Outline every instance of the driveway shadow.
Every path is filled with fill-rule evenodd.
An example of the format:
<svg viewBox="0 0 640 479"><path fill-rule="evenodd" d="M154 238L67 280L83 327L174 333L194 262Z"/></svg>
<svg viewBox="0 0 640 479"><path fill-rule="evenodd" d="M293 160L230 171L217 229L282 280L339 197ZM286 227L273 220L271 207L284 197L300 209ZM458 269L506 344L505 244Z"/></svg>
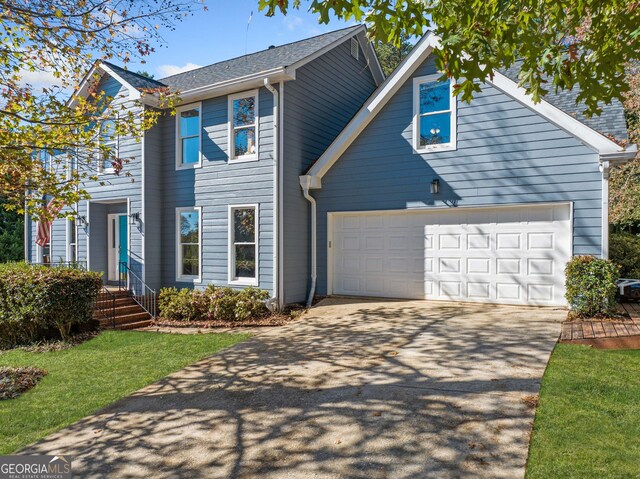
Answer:
<svg viewBox="0 0 640 479"><path fill-rule="evenodd" d="M391 301L327 299L293 324L266 332L174 374L28 448L25 453L71 454L75 473L81 477L147 477L314 478L523 477L533 413L524 398L538 393L541 376L559 332L563 312L550 309L415 301Z"/></svg>

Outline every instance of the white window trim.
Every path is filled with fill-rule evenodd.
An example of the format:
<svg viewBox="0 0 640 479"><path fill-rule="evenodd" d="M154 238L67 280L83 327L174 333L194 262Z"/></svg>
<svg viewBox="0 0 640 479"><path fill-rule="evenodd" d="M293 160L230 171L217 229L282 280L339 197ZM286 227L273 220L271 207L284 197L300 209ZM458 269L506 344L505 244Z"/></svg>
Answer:
<svg viewBox="0 0 640 479"><path fill-rule="evenodd" d="M441 151L451 151L457 149L457 97L453 96L453 89L454 81L450 79L450 93L451 97L450 104L450 110L444 110L436 112L429 112L430 115L441 113L450 112L450 122L451 142L445 143L422 146L419 144L420 130L420 107L419 88L421 84L435 81L439 79L441 74L438 73L425 76L417 77L413 78L413 146L414 152L420 154Z"/></svg>
<svg viewBox="0 0 640 479"><path fill-rule="evenodd" d="M255 89L227 96L228 98L228 157L230 163L236 163L254 161L258 161L259 157L259 122L260 118L259 111L259 89ZM255 127L255 153L236 157L235 154L233 116L233 101L239 99L251 96L255 97L254 109Z"/></svg>
<svg viewBox="0 0 640 479"><path fill-rule="evenodd" d="M196 206L191 207L177 207L175 210L175 246L176 250L175 255L175 269L176 282L185 282L200 283L202 280L202 227L202 207ZM199 228L198 233L199 255L198 259L199 261L198 275L180 275L182 260L182 251L180 239L180 216L182 212L197 211L198 215Z"/></svg>
<svg viewBox="0 0 640 479"><path fill-rule="evenodd" d="M77 217L72 220L67 218L66 221L66 262L78 262L78 230ZM74 221L75 231L75 237L76 241L75 242L76 258L71 258L71 241L70 243L71 235L71 222ZM76 210L77 212L77 205Z"/></svg>
<svg viewBox="0 0 640 479"><path fill-rule="evenodd" d="M175 121L175 166L176 170L193 169L202 167L202 132L203 128L202 123L202 102L196 102L186 105L182 105L176 108ZM196 109L197 107L199 115L198 118L199 125L198 134L198 162L194 163L182 163L182 153L180 133L180 116L181 112Z"/></svg>
<svg viewBox="0 0 640 479"><path fill-rule="evenodd" d="M228 205L228 285L251 286L258 286L259 282L259 204L250 204ZM255 268L255 278L239 278L235 277L235 258L234 219L233 212L238 209L247 209L251 208L255 210L255 257L256 261Z"/></svg>
<svg viewBox="0 0 640 479"><path fill-rule="evenodd" d="M98 175L107 175L115 173L115 169L113 166L110 168L103 168L103 160L101 154L101 150L98 150ZM117 127L118 118L114 119L107 118L100 125L98 132L98 140L101 145L102 141L101 135L103 126L106 121L113 121L116 129ZM115 138L111 141L115 143L115 156L118 157L119 156L120 142L120 136L116 133Z"/></svg>

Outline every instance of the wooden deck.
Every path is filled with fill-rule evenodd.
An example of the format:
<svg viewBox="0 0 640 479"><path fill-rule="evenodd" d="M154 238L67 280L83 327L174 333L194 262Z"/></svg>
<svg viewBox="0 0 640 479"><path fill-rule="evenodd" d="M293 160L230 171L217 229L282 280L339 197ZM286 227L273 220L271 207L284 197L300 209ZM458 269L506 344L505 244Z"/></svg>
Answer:
<svg viewBox="0 0 640 479"><path fill-rule="evenodd" d="M562 324L562 329L560 341L570 341L592 339L619 338L633 336L640 336L640 303L619 303L616 308L620 314L628 316L628 318L621 318L617 320L587 321L567 321Z"/></svg>

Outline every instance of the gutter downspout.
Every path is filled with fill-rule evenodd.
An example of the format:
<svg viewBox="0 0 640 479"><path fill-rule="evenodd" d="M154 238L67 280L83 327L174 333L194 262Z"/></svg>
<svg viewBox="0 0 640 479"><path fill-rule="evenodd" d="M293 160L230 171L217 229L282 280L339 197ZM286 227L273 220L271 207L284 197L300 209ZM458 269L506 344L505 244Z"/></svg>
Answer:
<svg viewBox="0 0 640 479"><path fill-rule="evenodd" d="M299 177L303 192L304 197L309 201L311 209L311 283L306 305L309 308L312 304L315 294L317 275L317 269L316 252L317 248L316 229L316 201L309 193L312 178L309 175Z"/></svg>
<svg viewBox="0 0 640 479"><path fill-rule="evenodd" d="M279 243L280 239L278 234L280 221L279 214L279 166L281 162L280 155L281 148L279 146L279 133L280 127L279 122L279 91L273 87L268 78L265 78L263 84L272 93L274 101L273 108L273 135L274 147L273 152L274 156L273 173L273 272L273 297L267 306L271 310L280 310L280 305L278 254Z"/></svg>
<svg viewBox="0 0 640 479"><path fill-rule="evenodd" d="M601 214L602 218L601 229L602 227L601 242L601 256L604 260L609 258L609 183L610 163L607 159L600 162L600 170L602 173L602 210Z"/></svg>

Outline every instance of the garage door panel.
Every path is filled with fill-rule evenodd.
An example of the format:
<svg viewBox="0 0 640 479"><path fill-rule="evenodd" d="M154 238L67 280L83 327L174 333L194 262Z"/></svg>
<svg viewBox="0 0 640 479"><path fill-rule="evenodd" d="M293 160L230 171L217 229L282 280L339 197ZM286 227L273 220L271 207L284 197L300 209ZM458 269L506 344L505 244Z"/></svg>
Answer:
<svg viewBox="0 0 640 479"><path fill-rule="evenodd" d="M376 213L369 220L366 213L337 214L334 224L334 240L332 285L334 294L344 294L427 299L446 299L517 304L565 305L563 270L570 256L571 238L570 209L568 205L539 206L529 205L524 207L506 207L477 210L415 211ZM354 216L357 220L344 221L343 217Z"/></svg>

